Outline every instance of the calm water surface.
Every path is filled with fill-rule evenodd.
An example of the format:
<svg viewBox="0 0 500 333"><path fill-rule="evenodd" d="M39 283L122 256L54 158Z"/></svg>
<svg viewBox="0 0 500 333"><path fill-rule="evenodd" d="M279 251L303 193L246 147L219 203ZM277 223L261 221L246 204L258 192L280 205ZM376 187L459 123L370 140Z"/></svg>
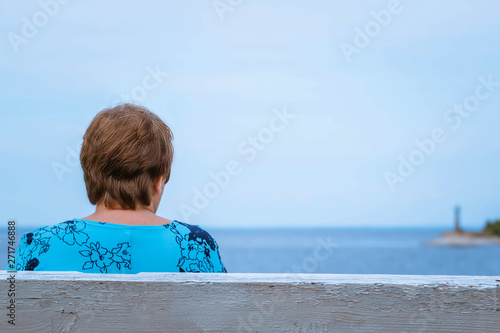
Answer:
<svg viewBox="0 0 500 333"><path fill-rule="evenodd" d="M424 242L438 237L445 230L426 229L223 229L207 228L219 244L222 258L229 272L283 273L288 272L321 273L370 274L492 275L500 276L500 246L488 246L459 248L426 246ZM0 252L4 254L0 256L0 269L6 268L7 256L6 234L4 230L0 234ZM17 229L18 239L25 232L32 231Z"/></svg>
<svg viewBox="0 0 500 333"><path fill-rule="evenodd" d="M500 246L488 246L459 248L426 246L424 242L439 237L444 230L428 229L324 229L242 230L215 230L208 230L220 245L222 258L229 272L289 272L322 273L366 274L481 275L500 275ZM322 248L321 243L328 243L331 253Z"/></svg>

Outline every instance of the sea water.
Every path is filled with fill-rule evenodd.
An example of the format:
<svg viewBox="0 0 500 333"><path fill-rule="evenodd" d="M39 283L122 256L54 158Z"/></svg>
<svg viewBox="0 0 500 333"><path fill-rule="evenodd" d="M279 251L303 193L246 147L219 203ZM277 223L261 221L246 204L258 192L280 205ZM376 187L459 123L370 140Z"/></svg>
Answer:
<svg viewBox="0 0 500 333"><path fill-rule="evenodd" d="M252 273L324 273L347 274L392 274L439 275L489 275L500 276L500 246L454 247L444 247L428 246L424 243L440 236L446 230L430 229L377 228L281 229L228 229L206 228L219 244L221 257L229 272ZM0 236L0 269L4 269L7 261L7 244L6 231L1 231ZM17 230L18 238L24 233L31 230Z"/></svg>
<svg viewBox="0 0 500 333"><path fill-rule="evenodd" d="M280 229L226 230L220 229L208 230L219 244L221 256L229 272L282 273L286 272L352 274L402 274L425 275L493 275L500 276L500 246L454 247L445 247L427 246L425 242L439 237L446 230L428 229L353 229L340 228L336 229ZM329 245L326 250L324 243Z"/></svg>

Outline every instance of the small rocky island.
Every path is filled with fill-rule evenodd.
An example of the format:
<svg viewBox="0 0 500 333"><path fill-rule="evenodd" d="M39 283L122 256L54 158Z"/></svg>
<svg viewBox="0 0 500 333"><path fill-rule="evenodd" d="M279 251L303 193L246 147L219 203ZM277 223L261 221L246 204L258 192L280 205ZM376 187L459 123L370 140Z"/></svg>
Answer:
<svg viewBox="0 0 500 333"><path fill-rule="evenodd" d="M468 246L491 245L500 245L500 220L493 222L487 222L485 228L479 232L464 231L460 226L460 208L456 206L455 213L455 227L453 231L443 233L440 238L432 240L426 243L426 245L437 246L446 246L461 247Z"/></svg>

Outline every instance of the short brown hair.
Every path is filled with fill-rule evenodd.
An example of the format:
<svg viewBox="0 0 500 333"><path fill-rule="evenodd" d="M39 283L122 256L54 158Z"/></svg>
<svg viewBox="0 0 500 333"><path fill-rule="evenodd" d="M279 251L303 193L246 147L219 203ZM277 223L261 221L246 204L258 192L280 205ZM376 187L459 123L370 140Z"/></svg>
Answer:
<svg viewBox="0 0 500 333"><path fill-rule="evenodd" d="M165 183L169 180L173 156L172 133L168 126L155 114L143 107L132 104L123 104L112 108L105 109L98 113L89 126L84 135L80 156L88 197L91 203L95 204L103 202L106 207L113 208L118 205L124 209L136 209L137 203L147 206L151 204L153 180L161 176L165 177Z"/></svg>

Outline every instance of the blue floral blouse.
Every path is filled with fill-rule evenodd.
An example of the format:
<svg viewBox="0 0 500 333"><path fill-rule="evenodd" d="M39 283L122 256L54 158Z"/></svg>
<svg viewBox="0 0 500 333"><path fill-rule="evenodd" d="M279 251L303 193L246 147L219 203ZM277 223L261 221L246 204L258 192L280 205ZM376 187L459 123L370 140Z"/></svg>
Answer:
<svg viewBox="0 0 500 333"><path fill-rule="evenodd" d="M84 220L80 219L74 219L51 226L42 227L32 232L26 233L22 236L15 255L15 268L19 271L77 271L95 273L127 273L150 272L227 272L219 253L218 245L208 232L198 226L176 221L164 225L146 226L134 226ZM6 270L13 270L8 263Z"/></svg>

